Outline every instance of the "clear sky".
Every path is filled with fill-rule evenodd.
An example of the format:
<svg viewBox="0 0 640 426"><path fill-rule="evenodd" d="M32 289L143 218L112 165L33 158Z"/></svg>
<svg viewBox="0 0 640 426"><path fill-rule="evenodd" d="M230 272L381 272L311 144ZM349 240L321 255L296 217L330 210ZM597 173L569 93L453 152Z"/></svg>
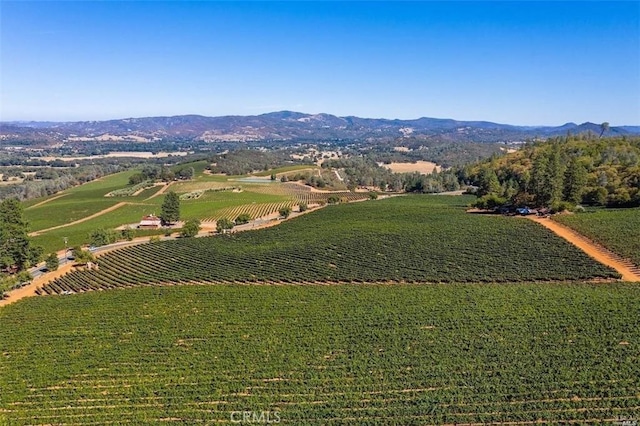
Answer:
<svg viewBox="0 0 640 426"><path fill-rule="evenodd" d="M640 2L396 2L114 2L40 2L0 1L0 120L90 120L182 114L223 115L251 115L280 110L405 119L424 116L468 120L483 120L522 125L558 125L568 122L609 122L613 125L640 125Z"/></svg>

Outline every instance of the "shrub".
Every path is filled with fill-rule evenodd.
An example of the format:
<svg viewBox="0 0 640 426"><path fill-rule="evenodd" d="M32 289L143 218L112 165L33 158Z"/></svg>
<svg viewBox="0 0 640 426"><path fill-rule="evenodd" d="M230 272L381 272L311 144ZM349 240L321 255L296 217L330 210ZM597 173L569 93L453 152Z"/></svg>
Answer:
<svg viewBox="0 0 640 426"><path fill-rule="evenodd" d="M291 207L283 207L279 209L279 215L284 218L288 218L292 211Z"/></svg>
<svg viewBox="0 0 640 426"><path fill-rule="evenodd" d="M134 236L134 232L133 230L129 228L124 228L126 229L121 230L121 238L125 239L125 240L129 241L133 240Z"/></svg>
<svg viewBox="0 0 640 426"><path fill-rule="evenodd" d="M216 229L218 233L221 233L225 231L225 230L229 230L233 228L235 224L230 220L227 218L221 218L217 220L216 225Z"/></svg>
<svg viewBox="0 0 640 426"><path fill-rule="evenodd" d="M235 220L235 224L238 225L244 224L248 223L251 219L251 216L247 213L243 213L239 215L238 216Z"/></svg>
<svg viewBox="0 0 640 426"><path fill-rule="evenodd" d="M576 208L575 207L572 203L565 201L559 201L561 202L554 203L551 207L551 212L554 213L559 213L565 211L572 211Z"/></svg>
<svg viewBox="0 0 640 426"><path fill-rule="evenodd" d="M59 265L59 260L56 253L51 253L46 259L46 266L47 270L52 271L54 271L58 269Z"/></svg>
<svg viewBox="0 0 640 426"><path fill-rule="evenodd" d="M500 207L504 205L507 201L505 198L501 197L494 193L490 193L481 197L474 202L471 206L481 209L485 209L492 210Z"/></svg>
<svg viewBox="0 0 640 426"><path fill-rule="evenodd" d="M200 221L196 219L191 219L186 221L181 230L180 235L183 237L193 237L197 235L200 230Z"/></svg>

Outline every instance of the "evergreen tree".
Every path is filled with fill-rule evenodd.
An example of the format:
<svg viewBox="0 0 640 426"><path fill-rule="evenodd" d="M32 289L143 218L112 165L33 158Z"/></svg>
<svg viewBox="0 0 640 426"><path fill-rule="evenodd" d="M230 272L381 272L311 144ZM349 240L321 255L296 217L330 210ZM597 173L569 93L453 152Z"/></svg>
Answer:
<svg viewBox="0 0 640 426"><path fill-rule="evenodd" d="M33 247L28 236L28 224L23 217L23 209L21 204L17 199L11 198L0 202L0 268L17 268L17 272L23 270L39 261L42 256L43 251L41 247Z"/></svg>
<svg viewBox="0 0 640 426"><path fill-rule="evenodd" d="M548 189L549 199L546 205L554 205L562 201L564 176L564 166L562 163L560 153L556 144L550 155L548 165Z"/></svg>
<svg viewBox="0 0 640 426"><path fill-rule="evenodd" d="M587 172L584 166L583 166L574 158L569 163L564 175L564 188L563 195L565 200L574 204L578 204L582 201L582 197L585 191L587 180Z"/></svg>
<svg viewBox="0 0 640 426"><path fill-rule="evenodd" d="M481 171L479 178L479 185L477 195L481 197L485 195L492 194L501 195L502 189L496 173L494 169L488 167L484 167Z"/></svg>
<svg viewBox="0 0 640 426"><path fill-rule="evenodd" d="M180 220L180 200L178 195L174 192L170 190L165 196L161 209L161 213L160 218L163 224L172 224Z"/></svg>

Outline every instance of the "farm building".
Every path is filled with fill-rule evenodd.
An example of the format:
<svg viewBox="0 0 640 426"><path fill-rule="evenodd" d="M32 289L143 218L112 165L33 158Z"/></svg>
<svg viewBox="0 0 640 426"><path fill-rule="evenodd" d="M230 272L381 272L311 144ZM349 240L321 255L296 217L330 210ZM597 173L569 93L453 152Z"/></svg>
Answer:
<svg viewBox="0 0 640 426"><path fill-rule="evenodd" d="M141 220L138 226L138 228L157 228L161 226L161 219L155 215L151 214L151 215L144 216Z"/></svg>

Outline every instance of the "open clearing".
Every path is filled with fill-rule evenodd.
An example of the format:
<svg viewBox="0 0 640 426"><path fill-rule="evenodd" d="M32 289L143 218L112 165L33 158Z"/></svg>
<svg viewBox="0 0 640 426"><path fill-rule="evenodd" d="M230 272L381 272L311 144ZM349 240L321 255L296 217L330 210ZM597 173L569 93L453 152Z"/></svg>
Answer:
<svg viewBox="0 0 640 426"><path fill-rule="evenodd" d="M381 163L380 165L390 170L395 173L408 173L417 172L421 174L430 174L435 170L440 172L441 167L434 163L426 161L418 161L414 163L393 163L387 164Z"/></svg>
<svg viewBox="0 0 640 426"><path fill-rule="evenodd" d="M509 283L495 284L247 286L243 285L143 287L119 291L86 293L81 295L31 298L0 309L0 389L0 423L16 425L73 424L122 424L151 425L170 418L177 424L231 424L231 412L247 410L277 412L284 424L505 424L591 422L640 416L640 365L638 355L640 340L640 286L627 284Z"/></svg>

